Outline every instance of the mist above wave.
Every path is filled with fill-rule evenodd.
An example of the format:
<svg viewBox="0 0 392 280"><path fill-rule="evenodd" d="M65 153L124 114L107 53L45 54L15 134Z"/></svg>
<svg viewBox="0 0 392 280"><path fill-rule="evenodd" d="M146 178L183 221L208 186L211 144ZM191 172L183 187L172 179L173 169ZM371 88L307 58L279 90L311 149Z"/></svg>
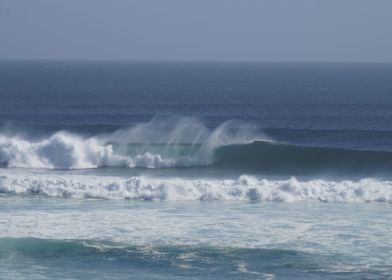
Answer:
<svg viewBox="0 0 392 280"><path fill-rule="evenodd" d="M154 118L149 122L118 130L112 133L102 134L88 137L65 131L60 131L37 139L18 133L11 133L4 130L0 132L0 161L11 167L61 169L71 169L94 168L105 166L117 166L154 168L180 166L209 165L213 160L213 150L221 146L233 144L248 143L262 137L261 132L253 126L239 121L228 121L213 129L209 129L201 122L194 118L176 118L158 119Z"/></svg>

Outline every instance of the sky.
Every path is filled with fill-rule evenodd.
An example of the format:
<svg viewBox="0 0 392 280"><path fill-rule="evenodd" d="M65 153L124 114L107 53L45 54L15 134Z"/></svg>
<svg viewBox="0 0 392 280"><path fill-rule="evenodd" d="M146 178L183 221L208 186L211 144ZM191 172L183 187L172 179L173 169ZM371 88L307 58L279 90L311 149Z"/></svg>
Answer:
<svg viewBox="0 0 392 280"><path fill-rule="evenodd" d="M281 61L320 61L335 62L339 61L392 62L392 0L182 0L0 0L0 59L74 59L109 60L144 60Z"/></svg>

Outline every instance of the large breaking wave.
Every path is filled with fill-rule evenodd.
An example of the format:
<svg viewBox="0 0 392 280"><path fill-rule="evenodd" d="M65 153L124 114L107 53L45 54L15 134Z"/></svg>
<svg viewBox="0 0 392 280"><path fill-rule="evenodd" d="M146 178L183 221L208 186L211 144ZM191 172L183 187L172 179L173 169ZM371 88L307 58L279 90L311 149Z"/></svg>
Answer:
<svg viewBox="0 0 392 280"><path fill-rule="evenodd" d="M207 127L197 119L191 118L170 118L166 119L154 119L149 122L136 125L132 127L120 129L115 132L90 136L64 131L34 137L18 132L11 133L4 130L0 134L0 161L4 166L11 167L57 169L81 169L114 166L123 167L163 168L178 167L211 166L218 168L232 168L244 170L281 172L348 171L371 171L378 172L391 170L392 164L392 153L385 151L352 150L335 148L300 146L275 142L264 135L263 131L256 126L236 121L228 121L213 129Z"/></svg>
<svg viewBox="0 0 392 280"><path fill-rule="evenodd" d="M44 137L32 137L25 134L4 132L0 134L0 162L9 167L60 169L73 169L94 168L108 166L143 167L152 168L198 166L204 166L213 163L214 159L213 154L216 149L224 145L250 143L261 138L261 133L256 127L242 122L230 121L224 123L215 129L209 129L195 118L171 118L160 120L154 119L149 122L118 130L112 133L102 134L87 137L82 135L64 131L60 131Z"/></svg>

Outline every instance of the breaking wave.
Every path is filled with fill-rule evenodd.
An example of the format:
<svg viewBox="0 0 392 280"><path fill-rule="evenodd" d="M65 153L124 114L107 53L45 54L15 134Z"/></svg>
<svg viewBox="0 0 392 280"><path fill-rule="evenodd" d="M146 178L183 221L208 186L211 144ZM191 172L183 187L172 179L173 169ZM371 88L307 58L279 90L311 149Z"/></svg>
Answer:
<svg viewBox="0 0 392 280"><path fill-rule="evenodd" d="M329 181L320 179L304 181L299 180L294 177L284 180L270 180L244 174L237 179L196 179L174 178L158 178L139 176L126 178L118 177L83 175L41 175L37 174L25 175L17 174L11 175L7 174L0 177L0 193L18 195L40 195L50 197L86 199L84 198L109 199L158 200L228 200L251 201L271 201L290 202L308 200L316 200L326 202L385 202L392 203L392 181L383 181L372 179Z"/></svg>
<svg viewBox="0 0 392 280"><path fill-rule="evenodd" d="M166 119L154 119L149 122L136 125L132 127L120 129L115 132L90 136L63 131L39 137L33 137L18 133L0 132L0 162L7 167L58 169L79 169L104 167L159 168L203 166L210 166L218 168L233 168L244 171L301 172L330 171L370 171L374 172L389 171L392 167L392 152L380 151L350 150L346 149L302 146L274 142L263 134L262 130L255 126L243 122L233 121L226 122L214 129L210 129L198 120L193 118L170 118Z"/></svg>
<svg viewBox="0 0 392 280"><path fill-rule="evenodd" d="M33 138L25 135L5 133L0 133L0 162L9 167L60 169L79 169L109 166L140 167L153 168L199 166L209 165L214 161L213 152L216 148L226 145L234 144L249 143L261 137L260 131L253 126L242 122L232 121L225 122L214 130L209 129L196 119L192 118L170 118L163 120L154 119L148 123L144 123L128 128L121 129L109 134L102 134L88 137L64 131L60 131L44 137Z"/></svg>

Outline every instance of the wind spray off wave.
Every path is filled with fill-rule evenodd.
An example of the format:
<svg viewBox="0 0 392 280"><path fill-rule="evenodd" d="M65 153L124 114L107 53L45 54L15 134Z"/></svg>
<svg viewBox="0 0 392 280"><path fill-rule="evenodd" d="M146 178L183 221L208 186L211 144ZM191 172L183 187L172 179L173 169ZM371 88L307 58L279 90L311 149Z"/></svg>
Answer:
<svg viewBox="0 0 392 280"><path fill-rule="evenodd" d="M149 122L136 125L132 127L121 129L109 134L101 134L88 137L64 131L60 131L48 136L32 139L25 135L0 133L0 162L10 167L61 169L79 169L109 166L140 167L152 168L198 166L210 165L213 161L213 151L219 147L227 145L249 143L263 138L260 132L256 127L242 122L230 121L224 123L212 130L208 128L195 118L170 118L161 120L154 119Z"/></svg>
<svg viewBox="0 0 392 280"><path fill-rule="evenodd" d="M196 118L166 118L164 119L154 119L149 122L117 130L111 133L99 134L91 136L63 131L59 131L52 134L32 137L25 134L4 132L0 133L0 162L8 167L56 169L87 169L105 167L147 168L200 167L238 170L242 172L264 171L268 172L296 174L320 172L325 171L332 172L347 171L356 173L363 172L369 174L386 173L392 168L392 152L387 151L355 150L340 148L309 146L301 146L273 141L262 132L264 131L255 125L237 121L228 121L211 130Z"/></svg>

